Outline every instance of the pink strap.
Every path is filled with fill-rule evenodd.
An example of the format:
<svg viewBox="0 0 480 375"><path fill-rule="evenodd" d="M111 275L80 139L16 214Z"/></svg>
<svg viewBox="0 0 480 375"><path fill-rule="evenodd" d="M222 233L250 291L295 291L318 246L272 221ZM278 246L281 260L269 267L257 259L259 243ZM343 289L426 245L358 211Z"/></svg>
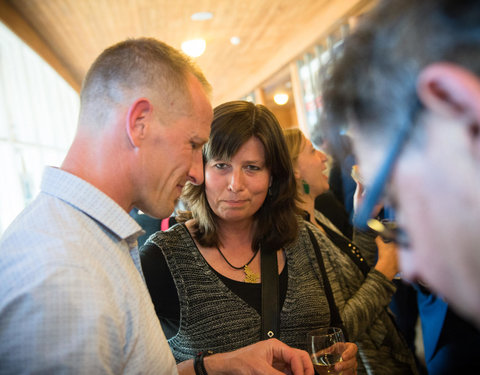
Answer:
<svg viewBox="0 0 480 375"><path fill-rule="evenodd" d="M165 231L168 230L169 226L169 217L167 218L165 218L161 220L161 231Z"/></svg>

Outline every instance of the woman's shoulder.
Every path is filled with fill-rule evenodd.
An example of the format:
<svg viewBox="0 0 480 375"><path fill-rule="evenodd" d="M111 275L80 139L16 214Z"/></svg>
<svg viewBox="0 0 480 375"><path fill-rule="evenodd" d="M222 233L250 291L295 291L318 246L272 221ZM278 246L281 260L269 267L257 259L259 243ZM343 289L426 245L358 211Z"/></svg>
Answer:
<svg viewBox="0 0 480 375"><path fill-rule="evenodd" d="M142 259L157 262L167 261L172 267L172 263L189 263L197 258L197 248L184 223L180 223L173 226L166 231L160 231L151 236L140 250L140 255Z"/></svg>
<svg viewBox="0 0 480 375"><path fill-rule="evenodd" d="M306 220L304 216L303 218L301 215L297 215L298 227L299 233L304 235L308 235L308 231L311 231L315 233L322 233L322 231L315 225L308 220ZM324 216L320 214L322 217L322 224ZM317 212L315 212L315 216L317 217Z"/></svg>
<svg viewBox="0 0 480 375"><path fill-rule="evenodd" d="M308 221L303 218L304 217L299 216L299 222L298 226L299 228L299 232L300 236L308 236L308 232L310 231L315 233L319 231L319 230L315 225Z"/></svg>
<svg viewBox="0 0 480 375"><path fill-rule="evenodd" d="M313 247L314 243L319 245L319 249L323 252L327 251L331 251L332 246L330 241L324 231L320 230L317 226L310 222L303 219L303 223L300 226L299 235L299 239L303 244L307 243L309 247Z"/></svg>
<svg viewBox="0 0 480 375"><path fill-rule="evenodd" d="M294 240L285 247L285 251L290 251L295 250L299 248L304 248L309 235L308 234L307 228L314 228L314 226L312 226L299 215L297 215L298 229L297 228L298 232L297 235Z"/></svg>
<svg viewBox="0 0 480 375"><path fill-rule="evenodd" d="M315 210L315 218L319 221L324 225L328 227L336 232L341 235L343 235L339 228L336 227L334 223L321 212L317 210Z"/></svg>
<svg viewBox="0 0 480 375"><path fill-rule="evenodd" d="M190 237L188 230L185 225L185 223L177 223L171 227L167 230L163 231L158 231L151 236L149 238L145 243L144 247L154 245L161 248L173 246L181 244L189 241Z"/></svg>

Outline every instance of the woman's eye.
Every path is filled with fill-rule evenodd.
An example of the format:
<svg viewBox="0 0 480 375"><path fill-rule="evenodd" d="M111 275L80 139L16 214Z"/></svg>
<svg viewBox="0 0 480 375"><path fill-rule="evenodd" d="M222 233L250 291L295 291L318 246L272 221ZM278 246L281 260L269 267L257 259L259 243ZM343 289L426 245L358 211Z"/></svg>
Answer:
<svg viewBox="0 0 480 375"><path fill-rule="evenodd" d="M218 163L214 164L214 167L218 169L225 169L227 166L227 164L223 163Z"/></svg>
<svg viewBox="0 0 480 375"><path fill-rule="evenodd" d="M255 165L248 165L247 168L249 170L255 171L260 170L260 167L259 167Z"/></svg>

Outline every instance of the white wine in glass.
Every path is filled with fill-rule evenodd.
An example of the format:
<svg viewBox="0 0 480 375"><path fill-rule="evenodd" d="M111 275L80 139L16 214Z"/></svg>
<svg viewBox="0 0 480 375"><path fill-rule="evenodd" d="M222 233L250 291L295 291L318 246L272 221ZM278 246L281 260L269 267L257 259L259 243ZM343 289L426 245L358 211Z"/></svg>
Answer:
<svg viewBox="0 0 480 375"><path fill-rule="evenodd" d="M342 354L346 347L344 336L342 330L336 327L328 327L324 328L320 328L307 333L307 348L311 358L314 367L317 374L321 375L328 374L338 374L335 370L335 364L342 360Z"/></svg>

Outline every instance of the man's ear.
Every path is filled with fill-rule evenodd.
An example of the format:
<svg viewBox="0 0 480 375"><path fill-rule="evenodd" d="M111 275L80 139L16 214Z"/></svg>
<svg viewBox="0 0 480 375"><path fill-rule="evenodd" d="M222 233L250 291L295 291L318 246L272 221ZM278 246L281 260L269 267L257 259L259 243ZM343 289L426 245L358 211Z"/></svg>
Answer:
<svg viewBox="0 0 480 375"><path fill-rule="evenodd" d="M129 108L127 113L126 124L126 132L131 145L135 148L139 146L141 142L145 135L147 128L147 122L149 115L151 115L153 107L151 103L148 99L144 98L140 98L135 101Z"/></svg>
<svg viewBox="0 0 480 375"><path fill-rule="evenodd" d="M476 143L476 147L480 147L480 78L468 70L458 65L447 63L433 63L422 70L417 81L417 92L420 99L427 109L442 116L451 117L457 117L464 122L466 122L467 130L471 141Z"/></svg>

